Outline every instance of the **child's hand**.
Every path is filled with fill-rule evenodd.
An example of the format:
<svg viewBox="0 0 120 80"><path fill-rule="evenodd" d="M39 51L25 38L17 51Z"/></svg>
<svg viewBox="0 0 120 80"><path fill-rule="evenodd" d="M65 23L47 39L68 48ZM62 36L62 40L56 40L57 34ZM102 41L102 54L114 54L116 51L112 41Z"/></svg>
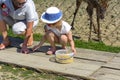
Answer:
<svg viewBox="0 0 120 80"><path fill-rule="evenodd" d="M32 49L33 51L37 50L40 46L38 45L34 46Z"/></svg>
<svg viewBox="0 0 120 80"><path fill-rule="evenodd" d="M76 49L74 48L73 47L72 51L75 55L76 53Z"/></svg>

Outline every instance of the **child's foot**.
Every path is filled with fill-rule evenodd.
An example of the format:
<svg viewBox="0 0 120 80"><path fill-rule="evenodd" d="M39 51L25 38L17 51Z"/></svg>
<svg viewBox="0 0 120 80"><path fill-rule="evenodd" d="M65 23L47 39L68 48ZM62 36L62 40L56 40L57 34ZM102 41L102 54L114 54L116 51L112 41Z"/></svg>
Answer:
<svg viewBox="0 0 120 80"><path fill-rule="evenodd" d="M0 50L2 50L6 48L6 47L10 45L10 42L4 42L0 44Z"/></svg>
<svg viewBox="0 0 120 80"><path fill-rule="evenodd" d="M55 54L55 52L56 50L52 48L49 48L49 49L46 54L49 55Z"/></svg>

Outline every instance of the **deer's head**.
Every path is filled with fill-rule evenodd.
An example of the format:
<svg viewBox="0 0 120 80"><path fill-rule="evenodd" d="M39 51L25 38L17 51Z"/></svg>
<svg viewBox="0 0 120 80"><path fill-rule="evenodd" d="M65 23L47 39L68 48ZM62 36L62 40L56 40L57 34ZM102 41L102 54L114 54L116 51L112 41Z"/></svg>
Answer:
<svg viewBox="0 0 120 80"><path fill-rule="evenodd" d="M108 0L98 0L99 2L99 17L102 19L104 19L105 13L107 9L108 5Z"/></svg>

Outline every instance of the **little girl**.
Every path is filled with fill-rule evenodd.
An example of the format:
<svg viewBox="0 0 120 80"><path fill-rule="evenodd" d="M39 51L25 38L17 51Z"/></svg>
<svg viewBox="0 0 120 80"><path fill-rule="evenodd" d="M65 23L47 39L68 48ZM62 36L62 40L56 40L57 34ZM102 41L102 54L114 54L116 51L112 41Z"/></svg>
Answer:
<svg viewBox="0 0 120 80"><path fill-rule="evenodd" d="M56 50L55 42L56 43L57 43L61 44L63 49L67 49L66 48L67 43L69 43L71 47L72 52L75 53L76 53L76 51L74 43L72 36L72 32L69 30L71 30L71 26L66 22L62 20L61 21L62 15L63 15L61 10L60 10L56 7L50 7L45 11L47 12L45 12L41 15L41 19L45 24L46 22L45 28L44 26L45 32L45 34L42 38L39 44L33 47L33 51L34 51L41 47L45 41L48 41L50 43L51 47L47 52L46 54L51 55L49 54L54 54Z"/></svg>

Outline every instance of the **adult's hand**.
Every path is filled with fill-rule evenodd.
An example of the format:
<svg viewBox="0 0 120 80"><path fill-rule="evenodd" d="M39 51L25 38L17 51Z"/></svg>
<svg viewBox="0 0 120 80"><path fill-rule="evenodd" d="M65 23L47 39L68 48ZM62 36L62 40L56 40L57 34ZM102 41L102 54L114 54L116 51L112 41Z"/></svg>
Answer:
<svg viewBox="0 0 120 80"><path fill-rule="evenodd" d="M28 48L23 46L21 49L21 53L28 54L29 53L29 49Z"/></svg>

